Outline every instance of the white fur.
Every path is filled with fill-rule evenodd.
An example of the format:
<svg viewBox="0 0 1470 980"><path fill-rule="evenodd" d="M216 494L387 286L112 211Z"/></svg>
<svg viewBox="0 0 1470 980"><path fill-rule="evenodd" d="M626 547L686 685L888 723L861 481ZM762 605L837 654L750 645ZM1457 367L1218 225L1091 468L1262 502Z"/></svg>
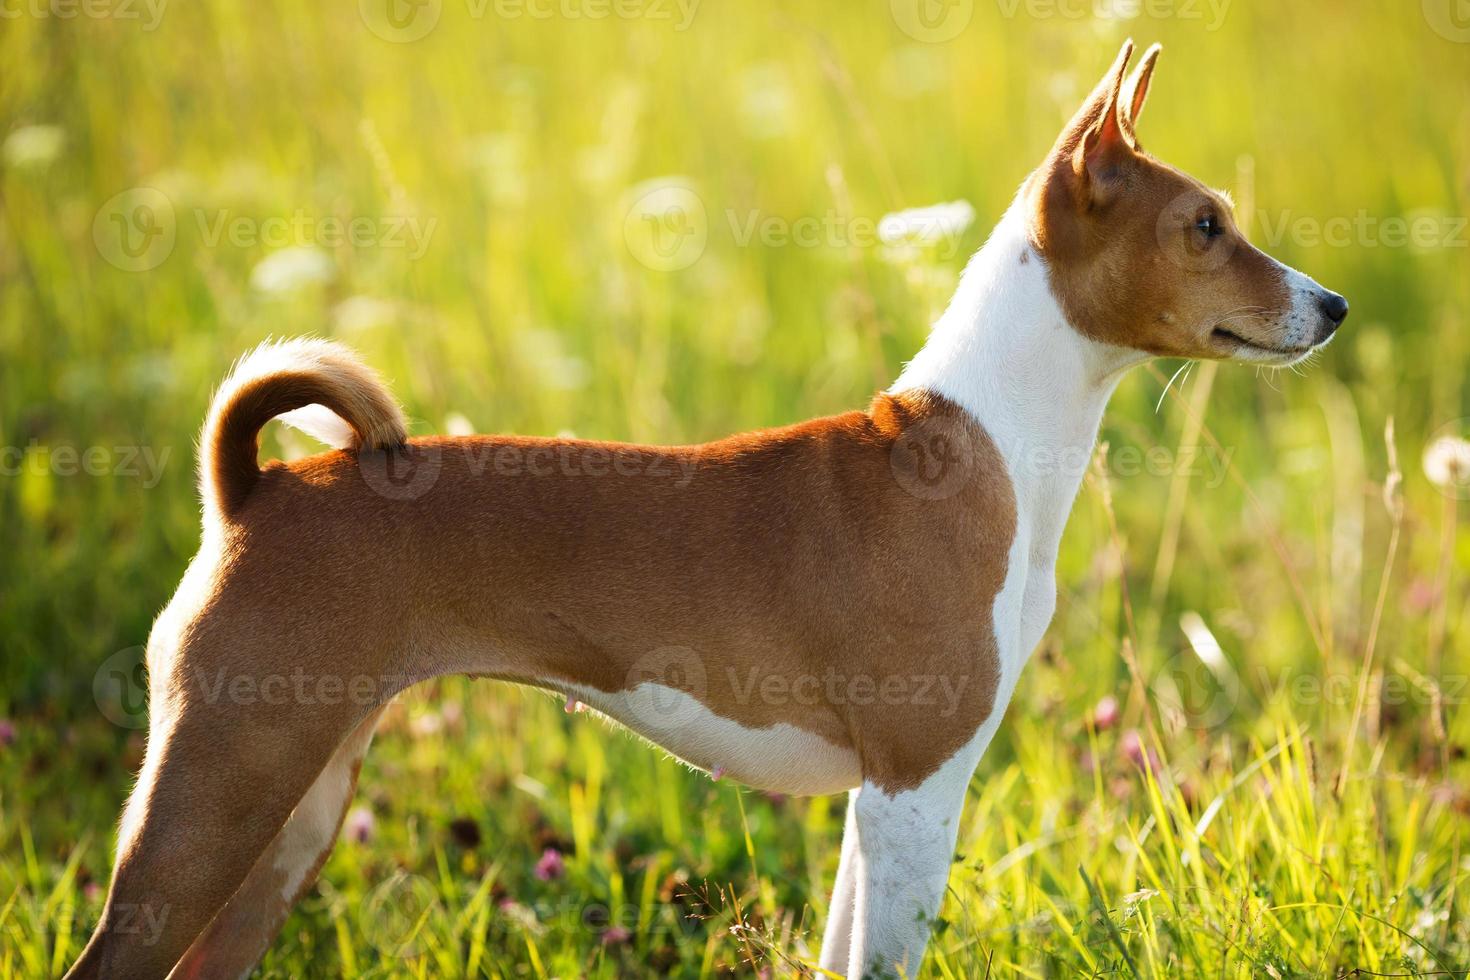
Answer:
<svg viewBox="0 0 1470 980"><path fill-rule="evenodd" d="M1291 294L1290 307L1278 318L1282 330L1280 344L1285 353L1281 354L1244 347L1236 351L1234 355L1238 359L1284 366L1300 361L1327 343L1318 339L1323 320L1319 304L1328 291L1312 278L1273 259L1273 263L1278 267Z"/></svg>
<svg viewBox="0 0 1470 980"><path fill-rule="evenodd" d="M846 971L849 961L856 902L857 870L860 859L858 852L858 833L856 825L858 791L854 790L849 795L840 858L827 918L819 960L820 968L839 975Z"/></svg>
<svg viewBox="0 0 1470 980"><path fill-rule="evenodd" d="M1047 263L1028 240L1024 203L1018 198L966 269L955 296L922 349L891 388L895 392L926 390L939 393L967 410L987 432L1001 454L1016 497L1017 523L1004 583L992 614L1001 664L995 709L966 745L918 788L891 795L866 782L854 796L834 898L855 894L848 948L841 948L849 922L834 911L834 933L823 946L821 967L855 977L871 974L912 976L919 968L933 918L942 900L968 782L1000 723L1023 666L1042 637L1055 609L1055 565L1062 533L1092 455L1103 410L1122 375L1148 355L1090 340L1069 324L1051 288ZM1285 353L1245 348L1235 353L1239 359L1281 364L1296 362L1317 343L1323 287L1298 271L1279 266L1292 295L1289 309L1279 313ZM849 860L849 838L855 831L858 844Z"/></svg>
<svg viewBox="0 0 1470 980"><path fill-rule="evenodd" d="M982 425L1003 457L1016 497L1017 523L1003 586L992 608L1001 671L994 710L965 745L918 788L890 795L868 782L855 795L856 861L843 861L835 894L856 893L852 935L846 955L835 940L823 946L822 967L858 978L868 972L912 976L917 970L944 892L966 791L972 774L998 728L1023 667L1047 627L1055 607L1055 564L1062 532L1091 456L1103 409L1122 374L1145 355L1088 340L1069 325L1050 287L1046 264L1027 239L1023 206L1013 206L965 271L959 289L924 347L890 390L932 390L962 406Z"/></svg>
<svg viewBox="0 0 1470 980"><path fill-rule="evenodd" d="M1052 291L1045 260L1028 241L1023 206L1018 200L966 268L955 297L934 328L927 343L890 389L895 392L924 389L939 393L967 410L983 426L1003 458L1016 496L1017 528L1005 587L997 598L994 620L1004 675L1019 669L1039 641L1051 617L1055 601L1054 569L1062 533L1090 459L1104 407L1124 372L1147 358L1143 353L1091 341L1069 325Z"/></svg>
<svg viewBox="0 0 1470 980"><path fill-rule="evenodd" d="M717 770L738 782L762 790L797 795L822 795L846 791L858 785L861 779L860 759L852 748L839 746L806 730L783 722L762 728L751 728L715 713L685 691L646 681L630 690L609 693L581 685L554 685L597 711L613 719L688 764L707 771Z"/></svg>
<svg viewBox="0 0 1470 980"><path fill-rule="evenodd" d="M364 732L356 734L331 759L294 810L276 842L274 869L285 875L280 897L287 903L293 900L318 859L334 842L345 805L353 786L353 771L366 751L372 732L370 728Z"/></svg>
<svg viewBox="0 0 1470 980"><path fill-rule="evenodd" d="M856 812L857 860L839 866L839 891L844 870L852 876L856 900L850 946L844 951L824 943L821 967L858 978L868 971L904 976L915 976L927 942L931 922L939 910L956 842L958 826L968 785L975 769L999 727L1023 666L1046 624L1055 595L1050 571L1056 554L1045 566L1045 583L1034 581L1034 543L1018 532L1008 555L1007 576L992 606L1001 668L993 710L967 743L916 789L888 795L878 786L866 782L848 805ZM843 843L845 857L854 822L850 819Z"/></svg>
<svg viewBox="0 0 1470 980"><path fill-rule="evenodd" d="M1276 367L1290 366L1303 360L1330 342L1330 336L1321 340L1321 330L1325 321L1320 305L1329 292L1310 277L1274 259L1270 260L1291 294L1286 309L1268 311L1258 317L1274 330L1269 345L1240 342L1231 353L1234 360Z"/></svg>
<svg viewBox="0 0 1470 980"><path fill-rule="evenodd" d="M279 421L309 435L332 448L347 449L354 445L357 437L350 424L339 415L322 405L312 404L283 414L278 417Z"/></svg>

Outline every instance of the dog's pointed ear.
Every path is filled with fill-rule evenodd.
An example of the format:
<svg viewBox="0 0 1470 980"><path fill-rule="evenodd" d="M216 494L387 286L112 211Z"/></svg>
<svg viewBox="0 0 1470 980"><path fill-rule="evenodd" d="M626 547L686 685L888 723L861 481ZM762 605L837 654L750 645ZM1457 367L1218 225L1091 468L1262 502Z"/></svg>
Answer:
<svg viewBox="0 0 1470 980"><path fill-rule="evenodd" d="M1124 114L1121 107L1126 70L1134 49L1131 39L1124 43L1112 67L1089 97L1063 133L1055 152L1065 163L1078 204L1091 205L1104 203L1109 195L1109 189L1135 154L1131 133L1125 130Z"/></svg>
<svg viewBox="0 0 1470 980"><path fill-rule="evenodd" d="M1122 119L1124 133L1134 150L1141 149L1137 136L1137 123L1146 102L1155 68L1163 45L1156 43L1146 51L1134 73L1124 87L1122 104L1127 107Z"/></svg>

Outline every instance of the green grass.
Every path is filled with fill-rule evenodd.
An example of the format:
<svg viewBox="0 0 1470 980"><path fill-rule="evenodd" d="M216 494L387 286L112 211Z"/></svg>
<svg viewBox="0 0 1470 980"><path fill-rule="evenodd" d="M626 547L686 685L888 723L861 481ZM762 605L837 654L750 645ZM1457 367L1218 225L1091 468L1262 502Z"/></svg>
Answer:
<svg viewBox="0 0 1470 980"><path fill-rule="evenodd" d="M1217 26L1202 3L1125 22L1045 14L1052 6L975 2L969 28L945 43L919 43L900 30L887 2L702 3L691 20L505 17L453 0L423 40L391 44L365 28L356 4L171 4L158 22L23 14L0 29L0 463L0 714L16 731L0 748L0 978L57 975L76 954L100 911L117 811L141 756L141 734L92 690L100 664L141 642L199 541L192 444L211 390L237 355L269 335L325 334L350 342L388 376L424 434L460 415L477 429L682 442L859 406L916 350L964 261L1126 34L1167 45L1141 134L1151 151L1234 193L1258 242L1353 300L1344 336L1302 376L1199 367L1155 409L1174 363L1133 374L1103 424L1108 460L1085 484L1061 551L1059 613L972 785L929 977L1463 975L1470 965L1466 683L1470 548L1456 500L1429 485L1420 458L1434 434L1465 429L1470 351L1469 51L1426 4L1233 3ZM263 963L263 976L547 976L747 973L751 957L784 975L816 950L837 855L842 800L775 800L702 777L535 694L454 679L412 692L391 713L364 768L358 802L376 818L370 840L342 842ZM216 231L299 215L318 231L327 218L413 218L427 232L420 255L376 223L365 242L325 246L331 277L284 293L252 287L251 273L275 246ZM707 247L686 269L651 269L633 203L654 178L691 187L706 213ZM896 256L871 243L870 224L891 210L959 199L975 204L977 223L950 247ZM107 238L115 194L154 187L173 211L174 245L154 269L135 271ZM816 223L817 245L743 234L753 217ZM1428 240L1396 245L1379 221L1423 218ZM566 853L566 875L543 882L532 871L547 846ZM1228 669L1202 670L1189 637L1221 646ZM1403 480L1385 506L1390 418ZM1119 722L1097 731L1092 708L1107 695L1121 702ZM268 454L307 452L304 441L273 433ZM1151 768L1129 758L1134 737L1159 758Z"/></svg>

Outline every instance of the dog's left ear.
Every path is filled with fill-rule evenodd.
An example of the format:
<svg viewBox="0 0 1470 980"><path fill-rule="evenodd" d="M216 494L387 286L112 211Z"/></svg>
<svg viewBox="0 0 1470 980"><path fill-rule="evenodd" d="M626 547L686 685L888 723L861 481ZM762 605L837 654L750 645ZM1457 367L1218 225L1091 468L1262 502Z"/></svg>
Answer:
<svg viewBox="0 0 1470 980"><path fill-rule="evenodd" d="M1162 49L1161 44L1156 43L1147 50L1135 72L1124 86L1121 106L1126 108L1120 118L1123 134L1135 151L1141 149L1137 136L1136 126L1145 104L1155 67Z"/></svg>

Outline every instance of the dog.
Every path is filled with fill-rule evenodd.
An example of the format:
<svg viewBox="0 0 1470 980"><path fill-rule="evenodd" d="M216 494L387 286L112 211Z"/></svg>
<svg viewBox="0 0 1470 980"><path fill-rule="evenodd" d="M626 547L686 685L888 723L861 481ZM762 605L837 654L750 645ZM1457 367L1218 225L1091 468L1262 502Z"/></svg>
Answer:
<svg viewBox="0 0 1470 980"><path fill-rule="evenodd" d="M1325 346L1347 315L1348 301L1246 243L1224 196L1145 153L1136 132L1160 51L1151 47L1131 76L1129 41L974 258L924 347L868 409L693 446L671 448L504 436L409 439L403 414L379 379L338 344L297 340L263 347L241 361L211 402L201 442L202 545L147 641L151 723L145 760L121 819L115 871L98 927L68 977L239 977L257 962L331 850L378 716L395 693L433 676L464 673L547 689L624 724L688 764L760 789L793 794L849 793L841 855L818 965L834 976L912 975L920 965L946 884L967 786L1055 609L1055 557L1110 394L1128 369L1154 356L1292 365ZM259 429L283 415L339 448L288 464L257 465ZM136 908L158 909L148 940L120 924ZM290 677L312 679L310 704L293 692Z"/></svg>

